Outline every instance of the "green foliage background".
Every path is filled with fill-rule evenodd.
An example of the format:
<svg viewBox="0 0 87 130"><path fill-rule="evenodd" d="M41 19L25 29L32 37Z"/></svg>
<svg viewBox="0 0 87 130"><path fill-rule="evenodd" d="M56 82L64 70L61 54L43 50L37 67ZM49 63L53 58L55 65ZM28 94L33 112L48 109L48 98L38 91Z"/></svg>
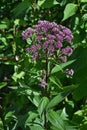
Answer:
<svg viewBox="0 0 87 130"><path fill-rule="evenodd" d="M49 106L57 104L58 102L53 104L55 102L59 99L59 104L55 108L56 112L52 108L47 114L48 122L48 130L86 130L87 128L87 70L87 0L29 0L1 0L0 3L0 130L43 130L43 128L38 124L43 123L38 117L37 111L39 112L39 116L41 117L44 110L49 108ZM29 55L25 54L25 51L24 51L28 44L23 41L21 35L22 31L28 27L37 24L37 20L47 20L56 22L58 24L62 24L71 29L74 36L73 42L75 49L73 55L68 60L76 60L67 67L69 68L73 68L75 72L73 78L68 78L60 74L55 73L51 79L51 85L56 85L53 95L57 96L57 92L61 92L59 87L72 85L74 84L78 85L78 89L77 87L64 101L64 98L61 99L61 94L57 97L51 101L53 102L48 104L49 100L48 98L44 97L41 99L40 95L42 90L37 85L38 81L37 79L39 76L40 71L37 71L40 67L39 63L35 64L35 65L31 63L28 59L29 59ZM64 91L65 96L67 96L67 91ZM59 77L60 81L56 80L56 77ZM77 127L71 127L75 125ZM50 124L52 124L51 126L50 128ZM38 111L37 109L38 106Z"/></svg>

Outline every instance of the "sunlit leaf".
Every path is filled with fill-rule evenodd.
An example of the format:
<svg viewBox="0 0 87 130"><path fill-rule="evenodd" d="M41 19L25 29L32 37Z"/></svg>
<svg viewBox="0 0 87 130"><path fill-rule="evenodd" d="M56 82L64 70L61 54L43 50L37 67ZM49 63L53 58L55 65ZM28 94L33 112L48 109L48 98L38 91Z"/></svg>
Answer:
<svg viewBox="0 0 87 130"><path fill-rule="evenodd" d="M79 0L82 2L87 2L87 0Z"/></svg>
<svg viewBox="0 0 87 130"><path fill-rule="evenodd" d="M66 5L64 12L64 16L62 20L63 21L67 19L76 13L77 9L78 9L78 5L71 3L70 3Z"/></svg>
<svg viewBox="0 0 87 130"><path fill-rule="evenodd" d="M1 82L0 85L0 89L1 89L7 85L7 82Z"/></svg>
<svg viewBox="0 0 87 130"><path fill-rule="evenodd" d="M69 65L73 63L75 60L72 60L65 63L61 63L60 65L57 65L52 69L51 74L55 73L59 71L63 71L63 67L64 68Z"/></svg>
<svg viewBox="0 0 87 130"><path fill-rule="evenodd" d="M61 118L55 111L51 110L47 112L47 118L51 123L52 125L58 128L58 130L65 130L65 126L63 120Z"/></svg>
<svg viewBox="0 0 87 130"><path fill-rule="evenodd" d="M38 111L40 115L41 116L44 111L45 110L47 105L49 101L49 99L47 97L43 97L40 102L40 103L38 107Z"/></svg>

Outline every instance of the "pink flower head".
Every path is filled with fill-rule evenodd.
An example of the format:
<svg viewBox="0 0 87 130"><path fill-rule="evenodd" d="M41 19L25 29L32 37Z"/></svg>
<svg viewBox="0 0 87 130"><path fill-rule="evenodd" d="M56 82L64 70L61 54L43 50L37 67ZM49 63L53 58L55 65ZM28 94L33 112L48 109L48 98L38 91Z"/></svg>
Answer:
<svg viewBox="0 0 87 130"><path fill-rule="evenodd" d="M71 41L73 37L72 32L71 34L71 30L66 27L61 25L57 25L55 22L51 22L44 20L40 20L37 25L35 25L31 28L27 28L26 30L22 32L22 35L23 39L31 38L32 42L31 46L25 50L27 51L25 52L30 52L28 53L32 54L33 60L35 60L39 56L41 55L39 55L41 51L39 50L43 50L42 53L46 54L47 52L47 56L50 57L50 56L58 54L59 58L62 62L66 62L67 58L67 56L71 56L72 52L73 54L73 49L71 48L71 44L70 44L67 46L63 45L63 44L65 41L69 43L71 43ZM34 36L36 37L32 39L32 36ZM57 52L59 53L54 53ZM36 35L33 35L34 34Z"/></svg>
<svg viewBox="0 0 87 130"><path fill-rule="evenodd" d="M73 49L70 47L68 46L62 49L62 54L64 54L68 56L72 56L70 55L73 53Z"/></svg>
<svg viewBox="0 0 87 130"><path fill-rule="evenodd" d="M72 69L68 70L70 69L66 69L66 74L71 75L69 76L73 76L74 72L74 70Z"/></svg>
<svg viewBox="0 0 87 130"><path fill-rule="evenodd" d="M39 85L44 88L47 86L47 82L46 84L45 80L41 79L43 80L40 80L40 84Z"/></svg>

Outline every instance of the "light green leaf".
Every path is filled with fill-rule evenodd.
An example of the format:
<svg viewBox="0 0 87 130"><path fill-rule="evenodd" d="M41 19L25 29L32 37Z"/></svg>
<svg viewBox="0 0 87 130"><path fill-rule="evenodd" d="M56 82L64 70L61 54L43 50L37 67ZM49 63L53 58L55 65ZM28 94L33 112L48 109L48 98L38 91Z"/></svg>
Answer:
<svg viewBox="0 0 87 130"><path fill-rule="evenodd" d="M40 100L40 96L38 95L39 96L33 95L33 92L31 96L28 96L28 98L32 103L33 104L37 107L39 106ZM32 97L33 97L33 98L32 99Z"/></svg>
<svg viewBox="0 0 87 130"><path fill-rule="evenodd" d="M10 112L6 113L5 117L5 121L10 120L12 117L16 119L16 117L14 115L14 111L8 111Z"/></svg>
<svg viewBox="0 0 87 130"><path fill-rule="evenodd" d="M78 5L76 4L70 3L66 5L64 12L64 16L62 20L63 21L67 19L76 13L77 9L78 9Z"/></svg>
<svg viewBox="0 0 87 130"><path fill-rule="evenodd" d="M59 4L60 3L55 0L38 0L38 6L46 8L50 8L54 6L55 5Z"/></svg>
<svg viewBox="0 0 87 130"><path fill-rule="evenodd" d="M7 29L9 27L5 24L0 24L0 29Z"/></svg>
<svg viewBox="0 0 87 130"><path fill-rule="evenodd" d="M54 126L58 128L58 130L66 130L63 120L61 118L55 111L51 110L47 112L47 118L53 126Z"/></svg>
<svg viewBox="0 0 87 130"><path fill-rule="evenodd" d="M3 123L0 117L0 130L4 130Z"/></svg>
<svg viewBox="0 0 87 130"><path fill-rule="evenodd" d="M73 60L63 63L59 64L61 65L57 65L52 69L51 74L55 73L59 71L63 71L63 67L64 68L69 65L73 63L75 60Z"/></svg>
<svg viewBox="0 0 87 130"><path fill-rule="evenodd" d="M60 88L62 88L62 85L59 79L56 77L51 76L50 78L49 78L51 82Z"/></svg>
<svg viewBox="0 0 87 130"><path fill-rule="evenodd" d="M1 89L7 85L7 82L1 82L0 85L0 89Z"/></svg>
<svg viewBox="0 0 87 130"><path fill-rule="evenodd" d="M25 123L25 126L29 126L27 125L34 120L38 115L37 113L30 111L29 110L27 117L28 115L28 117Z"/></svg>
<svg viewBox="0 0 87 130"><path fill-rule="evenodd" d="M87 21L87 13L83 15L82 18L82 19L84 22Z"/></svg>
<svg viewBox="0 0 87 130"><path fill-rule="evenodd" d="M1 41L5 44L3 45L8 45L5 37L0 37L0 41Z"/></svg>
<svg viewBox="0 0 87 130"><path fill-rule="evenodd" d="M40 115L41 116L45 110L47 105L49 101L50 100L46 97L43 97L40 102L39 106L38 107L38 111Z"/></svg>
<svg viewBox="0 0 87 130"><path fill-rule="evenodd" d="M31 88L25 84L21 82L19 82L20 86L18 89L18 92L23 93L21 94L27 95L28 99L37 107L38 107L41 97L40 99L40 92L38 91L36 91Z"/></svg>
<svg viewBox="0 0 87 130"><path fill-rule="evenodd" d="M64 101L64 98L70 94L76 87L75 85L72 85L64 88L67 88L62 92L58 93L58 95L53 98L48 104L46 108L47 109L51 108L57 105L59 104L57 103L60 103L63 99Z"/></svg>
<svg viewBox="0 0 87 130"><path fill-rule="evenodd" d="M87 0L81 0L81 2L87 2Z"/></svg>
<svg viewBox="0 0 87 130"><path fill-rule="evenodd" d="M45 130L39 125L37 124L29 127L30 129L28 130Z"/></svg>
<svg viewBox="0 0 87 130"><path fill-rule="evenodd" d="M16 82L18 78L19 79L20 79L24 77L25 73L26 72L22 71L19 73L15 72L12 77Z"/></svg>

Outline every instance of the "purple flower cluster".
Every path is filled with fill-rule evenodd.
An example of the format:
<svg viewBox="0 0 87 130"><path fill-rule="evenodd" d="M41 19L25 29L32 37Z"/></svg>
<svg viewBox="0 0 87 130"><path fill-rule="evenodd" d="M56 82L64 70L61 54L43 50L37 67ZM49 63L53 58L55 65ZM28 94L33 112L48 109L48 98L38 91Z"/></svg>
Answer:
<svg viewBox="0 0 87 130"><path fill-rule="evenodd" d="M28 37L32 36L32 33L33 35L35 31L31 28L27 28L26 30L22 32L22 37L23 39L27 39Z"/></svg>
<svg viewBox="0 0 87 130"><path fill-rule="evenodd" d="M73 53L73 49L71 47L71 43L73 36L71 30L66 27L61 25L57 25L55 22L50 22L45 20L41 21L38 21L38 24L33 26L32 28L29 28L22 32L22 35L23 39L31 38L34 33L36 37L35 36L34 42L31 43L33 43L30 47L25 50L33 55L32 59L33 61L37 59L36 58L40 55L38 55L40 50L42 49L44 51L41 51L47 53L48 57L54 54L55 51L59 50L60 54L58 58L63 62L66 62L67 61L67 57L68 57ZM69 43L66 47L64 44L65 42Z"/></svg>
<svg viewBox="0 0 87 130"><path fill-rule="evenodd" d="M74 70L72 69L66 69L66 74L69 74L67 75L73 76L74 72Z"/></svg>
<svg viewBox="0 0 87 130"><path fill-rule="evenodd" d="M38 56L39 51L41 47L41 45L39 44L35 44L33 45L29 48L26 48L26 52L28 52L33 55L32 60L33 61L35 61Z"/></svg>
<svg viewBox="0 0 87 130"><path fill-rule="evenodd" d="M40 83L39 85L44 88L48 85L47 84L43 78L42 80L41 78Z"/></svg>
<svg viewBox="0 0 87 130"><path fill-rule="evenodd" d="M68 56L71 56L72 52L73 54L73 49L69 46L66 47L62 49L62 54L64 54Z"/></svg>

